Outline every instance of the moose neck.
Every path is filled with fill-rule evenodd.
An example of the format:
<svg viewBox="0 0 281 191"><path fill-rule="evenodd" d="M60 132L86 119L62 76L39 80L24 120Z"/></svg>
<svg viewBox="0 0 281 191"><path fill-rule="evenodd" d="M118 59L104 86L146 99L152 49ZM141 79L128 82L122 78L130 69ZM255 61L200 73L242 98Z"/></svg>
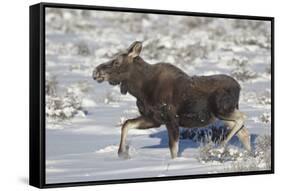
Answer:
<svg viewBox="0 0 281 191"><path fill-rule="evenodd" d="M134 63L132 63L132 66L131 71L129 77L126 81L128 88L128 92L132 95L139 99L140 99L143 97L143 93L142 89L145 82L149 79L150 79L151 73L151 65L145 62L141 57L138 57L134 59Z"/></svg>

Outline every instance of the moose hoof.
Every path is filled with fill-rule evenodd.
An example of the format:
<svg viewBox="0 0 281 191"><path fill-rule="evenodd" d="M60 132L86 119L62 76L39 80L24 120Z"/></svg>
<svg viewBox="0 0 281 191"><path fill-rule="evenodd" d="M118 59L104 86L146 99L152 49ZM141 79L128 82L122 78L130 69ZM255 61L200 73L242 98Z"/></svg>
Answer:
<svg viewBox="0 0 281 191"><path fill-rule="evenodd" d="M172 154L171 157L171 159L176 159L180 157L180 155L178 154Z"/></svg>
<svg viewBox="0 0 281 191"><path fill-rule="evenodd" d="M223 150L227 147L227 143L224 141L222 141L217 147L217 149L222 149Z"/></svg>
<svg viewBox="0 0 281 191"><path fill-rule="evenodd" d="M126 151L118 150L118 157L122 159L130 159L129 151L127 149Z"/></svg>

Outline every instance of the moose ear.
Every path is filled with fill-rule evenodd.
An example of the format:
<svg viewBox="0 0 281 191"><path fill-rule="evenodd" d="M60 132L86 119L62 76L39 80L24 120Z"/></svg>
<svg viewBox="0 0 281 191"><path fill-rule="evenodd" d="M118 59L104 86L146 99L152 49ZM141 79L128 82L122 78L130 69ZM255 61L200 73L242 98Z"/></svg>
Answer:
<svg viewBox="0 0 281 191"><path fill-rule="evenodd" d="M136 42L132 43L128 49L128 56L132 58L134 58L140 55L140 53L142 49L142 42L138 41L134 41Z"/></svg>

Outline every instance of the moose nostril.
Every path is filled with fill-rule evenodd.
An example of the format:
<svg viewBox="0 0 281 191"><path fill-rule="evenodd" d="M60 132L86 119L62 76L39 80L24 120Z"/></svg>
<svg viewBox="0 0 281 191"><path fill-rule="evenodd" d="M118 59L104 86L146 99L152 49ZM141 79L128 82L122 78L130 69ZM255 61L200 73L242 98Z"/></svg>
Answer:
<svg viewBox="0 0 281 191"><path fill-rule="evenodd" d="M94 70L92 76L95 81L97 77L97 72L98 71Z"/></svg>

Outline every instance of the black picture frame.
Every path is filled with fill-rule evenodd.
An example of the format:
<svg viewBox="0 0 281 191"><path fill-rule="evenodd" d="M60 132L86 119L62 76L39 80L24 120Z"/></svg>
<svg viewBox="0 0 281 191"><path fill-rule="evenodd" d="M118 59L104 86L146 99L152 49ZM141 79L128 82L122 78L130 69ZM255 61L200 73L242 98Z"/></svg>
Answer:
<svg viewBox="0 0 281 191"><path fill-rule="evenodd" d="M153 181L160 181L184 179L205 178L218 177L251 175L266 174L270 174L274 173L274 18L272 17L240 15L203 13L177 11L143 9L112 7L97 6L51 3L40 3L30 6L29 10L30 16L30 31L29 35L30 43L30 96L29 100L30 104L30 132L29 147L30 151L29 158L29 184L39 188L47 188L73 186L95 185L108 184L142 182ZM148 13L172 15L193 16L200 16L216 18L245 19L252 20L271 21L271 104L271 150L271 169L263 171L235 172L231 173L205 174L179 176L165 177L144 178L115 180L92 181L86 182L74 182L64 183L46 184L45 177L46 170L45 165L45 74L45 7L58 8L91 10L116 11L121 12L144 13Z"/></svg>

